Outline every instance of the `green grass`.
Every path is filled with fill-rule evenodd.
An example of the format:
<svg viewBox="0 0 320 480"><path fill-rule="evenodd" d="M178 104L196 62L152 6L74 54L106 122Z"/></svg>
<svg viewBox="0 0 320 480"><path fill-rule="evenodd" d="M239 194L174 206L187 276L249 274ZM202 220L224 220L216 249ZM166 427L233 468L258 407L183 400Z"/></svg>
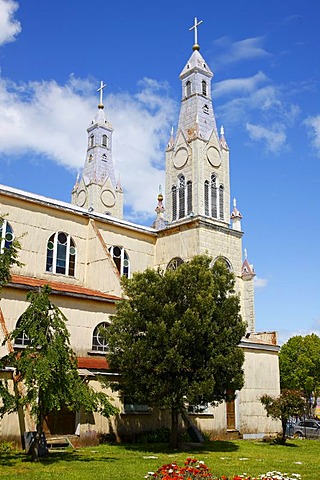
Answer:
<svg viewBox="0 0 320 480"><path fill-rule="evenodd" d="M171 452L165 445L102 445L95 447L80 448L75 451L55 452L50 454L48 458L42 459L37 463L31 463L22 452L0 452L0 480L21 478L25 480L44 480L48 479L57 480L87 480L91 479L114 480L142 480L148 471L154 471L163 464L175 461L181 465L188 456L203 460L212 469L212 473L218 476L223 474L228 476L245 473L252 475L256 475L275 470L288 474L297 473L301 474L303 480L320 480L320 441L302 440L289 440L286 446L274 445L257 441L240 440L238 441L216 441L208 443L201 447L182 451Z"/></svg>

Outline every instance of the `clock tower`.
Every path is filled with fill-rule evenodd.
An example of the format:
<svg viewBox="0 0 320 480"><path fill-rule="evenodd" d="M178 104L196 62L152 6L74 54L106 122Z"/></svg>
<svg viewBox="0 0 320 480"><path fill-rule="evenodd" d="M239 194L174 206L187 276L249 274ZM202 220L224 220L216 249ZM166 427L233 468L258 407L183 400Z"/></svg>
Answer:
<svg viewBox="0 0 320 480"><path fill-rule="evenodd" d="M182 86L182 96L179 120L176 135L172 133L166 151L166 201L167 215L169 223L178 221L189 216L203 216L224 224L229 224L230 198L229 171L229 151L222 129L220 139L217 129L211 95L211 81L214 74L200 53L200 48L197 42L197 27L201 24L195 19L194 26L190 28L195 30L195 41L192 54L182 71L180 75Z"/></svg>

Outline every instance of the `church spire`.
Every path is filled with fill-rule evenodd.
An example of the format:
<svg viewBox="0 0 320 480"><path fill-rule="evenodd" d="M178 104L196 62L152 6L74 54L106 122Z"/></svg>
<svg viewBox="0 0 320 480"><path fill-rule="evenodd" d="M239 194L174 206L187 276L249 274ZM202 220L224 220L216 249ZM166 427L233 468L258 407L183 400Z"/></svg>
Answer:
<svg viewBox="0 0 320 480"><path fill-rule="evenodd" d="M194 30L194 39L193 52L180 74L182 94L179 119L175 137L171 136L166 151L166 204L168 219L171 222L200 215L225 224L229 224L230 208L229 151L223 135L219 138L211 96L211 82L214 75L201 53L198 41L198 26L203 23L195 17L193 26L189 30Z"/></svg>
<svg viewBox="0 0 320 480"><path fill-rule="evenodd" d="M85 208L91 208L100 213L107 213L121 219L123 215L123 192L116 180L112 156L112 140L113 128L106 118L103 101L103 89L107 86L101 81L100 86L97 90L99 94L98 112L87 129L88 139L87 153L81 179L75 186L72 193L72 203Z"/></svg>

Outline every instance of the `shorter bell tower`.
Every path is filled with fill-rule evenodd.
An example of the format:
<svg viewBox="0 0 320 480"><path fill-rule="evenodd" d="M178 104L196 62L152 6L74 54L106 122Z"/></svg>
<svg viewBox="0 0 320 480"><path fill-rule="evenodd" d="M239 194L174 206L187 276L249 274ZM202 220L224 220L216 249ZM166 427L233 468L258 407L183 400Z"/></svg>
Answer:
<svg viewBox="0 0 320 480"><path fill-rule="evenodd" d="M112 141L113 127L107 120L105 115L103 101L103 90L106 86L102 81L98 90L100 93L100 100L97 114L87 129L88 138L88 142L86 158L81 178L78 177L72 192L72 203L89 210L107 214L122 219L123 217L123 192L120 181L116 181L112 156Z"/></svg>

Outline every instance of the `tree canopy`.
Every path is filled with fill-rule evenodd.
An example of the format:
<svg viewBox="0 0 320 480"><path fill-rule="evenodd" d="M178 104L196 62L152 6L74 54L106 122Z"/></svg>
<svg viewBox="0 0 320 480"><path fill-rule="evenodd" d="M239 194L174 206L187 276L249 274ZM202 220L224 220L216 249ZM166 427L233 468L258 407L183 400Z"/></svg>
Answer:
<svg viewBox="0 0 320 480"><path fill-rule="evenodd" d="M291 390L284 389L278 397L273 397L269 395L263 395L260 399L266 410L268 416L272 417L272 418L281 420L282 428L282 432L281 443L285 444L286 438L286 428L287 422L290 417L297 417L302 416L304 412L305 404L300 392Z"/></svg>
<svg viewBox="0 0 320 480"><path fill-rule="evenodd" d="M49 298L51 290L47 285L38 290L29 292L27 298L30 302L29 306L20 318L18 327L5 339L13 342L24 334L29 339L24 349L18 352L12 352L2 359L2 364L11 366L15 368L15 385L22 384L23 388L16 388L17 395L4 403L1 413L9 412L21 406L29 406L31 413L35 420L37 432L33 457L37 458L43 430L43 423L46 415L65 407L73 411L83 409L88 412L98 411L107 417L117 412L103 392L94 392L78 374L76 356L70 345L69 334L66 324L67 320L59 308L52 304Z"/></svg>
<svg viewBox="0 0 320 480"><path fill-rule="evenodd" d="M292 337L281 347L279 359L280 369L280 376L281 388L290 389L302 390L307 401L308 415L312 414L312 407L315 408L317 399L320 394L320 337L314 334L303 336L296 336ZM310 404L311 397L313 397L313 405Z"/></svg>
<svg viewBox="0 0 320 480"><path fill-rule="evenodd" d="M185 407L186 403L197 405L208 403L216 403L233 398L234 392L242 388L244 380L242 367L245 356L238 345L245 332L245 326L240 315L239 299L234 290L235 278L221 261L210 267L211 258L204 255L195 257L190 261L182 264L175 270L157 271L149 269L141 273L135 273L132 278L123 280L125 298L117 304L117 312L106 332L109 349L107 356L111 370L121 373L121 382L112 387L134 398L136 403L146 403L150 406L170 409L172 421L171 435L171 445L177 446L177 425L179 412Z"/></svg>

